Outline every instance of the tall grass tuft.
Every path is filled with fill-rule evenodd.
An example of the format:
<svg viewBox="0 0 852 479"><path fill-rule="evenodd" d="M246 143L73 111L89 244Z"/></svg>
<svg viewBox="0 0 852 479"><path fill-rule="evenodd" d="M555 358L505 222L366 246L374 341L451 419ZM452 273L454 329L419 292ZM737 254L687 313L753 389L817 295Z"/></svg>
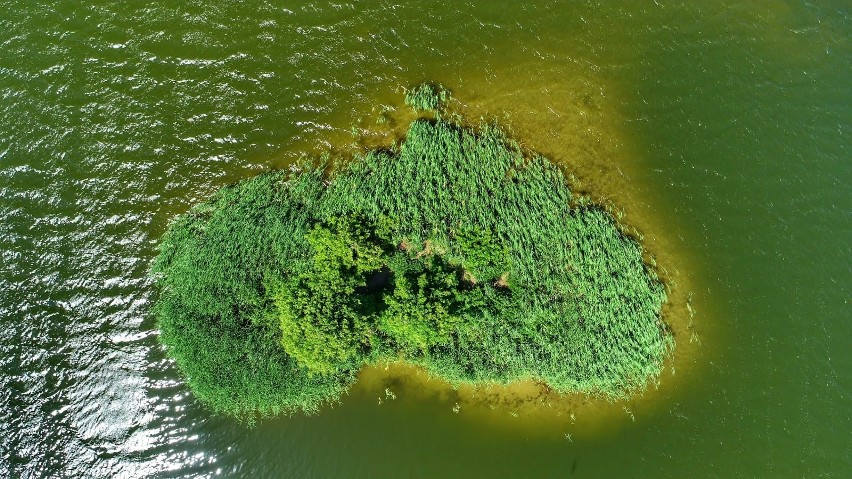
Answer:
<svg viewBox="0 0 852 479"><path fill-rule="evenodd" d="M405 104L411 107L415 112L422 111L440 111L449 99L449 92L441 84L423 83L405 92L404 100Z"/></svg>

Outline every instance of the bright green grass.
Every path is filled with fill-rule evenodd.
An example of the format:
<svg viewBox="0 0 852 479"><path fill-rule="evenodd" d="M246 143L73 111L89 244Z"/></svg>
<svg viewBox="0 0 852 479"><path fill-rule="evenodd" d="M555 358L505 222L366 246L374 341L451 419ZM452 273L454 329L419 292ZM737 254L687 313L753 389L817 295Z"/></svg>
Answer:
<svg viewBox="0 0 852 479"><path fill-rule="evenodd" d="M163 342L186 376L194 395L214 410L240 417L315 410L324 402L338 400L364 363L403 358L453 383L510 381L534 377L560 392L579 392L621 398L655 380L674 341L659 317L666 292L654 273L643 263L641 246L623 234L611 214L574 198L560 170L542 157L525 155L494 126L482 126L477 132L448 121L419 119L410 125L405 141L395 150L373 151L352 160L330 178L323 178L324 165L304 165L290 172L273 172L229 186L175 221L163 239L154 269L161 294L156 306Z"/></svg>

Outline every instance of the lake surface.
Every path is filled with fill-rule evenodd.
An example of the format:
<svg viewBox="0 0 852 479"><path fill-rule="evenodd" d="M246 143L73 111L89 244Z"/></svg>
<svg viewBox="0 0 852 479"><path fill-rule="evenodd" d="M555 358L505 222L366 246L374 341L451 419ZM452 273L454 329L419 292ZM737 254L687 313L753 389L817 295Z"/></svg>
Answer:
<svg viewBox="0 0 852 479"><path fill-rule="evenodd" d="M0 477L249 477L348 478L409 477L852 477L852 308L852 155L852 21L848 2L679 2L474 2L326 3L240 2L56 2L9 0L0 10ZM168 221L224 185L332 147L341 156L370 144L385 144L411 117L401 106L402 88L437 80L452 90L467 119L496 119L526 145L573 170L582 189L616 206L644 235L648 249L675 284L671 317L679 348L657 387L627 403L610 404L584 400L577 407L499 403L494 408L400 371L370 371L343 402L312 417L275 418L253 428L210 414L194 400L160 346L150 307L155 294L146 273ZM395 121L377 124L382 104Z"/></svg>

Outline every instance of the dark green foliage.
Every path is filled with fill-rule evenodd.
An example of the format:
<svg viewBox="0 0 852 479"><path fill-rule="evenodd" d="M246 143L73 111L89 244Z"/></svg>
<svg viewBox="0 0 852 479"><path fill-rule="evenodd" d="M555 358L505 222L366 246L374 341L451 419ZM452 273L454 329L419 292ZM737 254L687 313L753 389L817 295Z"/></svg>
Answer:
<svg viewBox="0 0 852 479"><path fill-rule="evenodd" d="M424 258L409 258L407 254L398 253L391 263L390 268L394 275L394 283L392 291L383 297L386 308L379 318L378 329L400 349L427 355L432 347L449 344L462 319L459 315L459 298L463 293L459 270L432 256Z"/></svg>
<svg viewBox="0 0 852 479"><path fill-rule="evenodd" d="M449 98L449 93L441 84L424 83L406 91L404 99L406 105L410 106L415 112L428 110L437 111L441 110Z"/></svg>
<svg viewBox="0 0 852 479"><path fill-rule="evenodd" d="M509 271L509 251L491 231L473 227L463 227L455 235L455 239L462 257L462 266L468 274L471 281L497 281L500 276Z"/></svg>
<svg viewBox="0 0 852 479"><path fill-rule="evenodd" d="M339 397L363 363L401 357L453 382L503 382L532 377L543 380L556 390L622 396L656 378L673 341L659 317L665 294L663 286L643 263L640 245L622 234L612 216L600 209L576 205L561 172L543 157L527 158L494 127L484 126L477 133L441 119L412 122L405 142L397 151L375 151L355 159L324 184L318 170L263 175L226 189L175 222L164 239L155 269L162 293L157 306L163 342L187 376L195 395L216 410L234 414L312 411L322 402Z"/></svg>

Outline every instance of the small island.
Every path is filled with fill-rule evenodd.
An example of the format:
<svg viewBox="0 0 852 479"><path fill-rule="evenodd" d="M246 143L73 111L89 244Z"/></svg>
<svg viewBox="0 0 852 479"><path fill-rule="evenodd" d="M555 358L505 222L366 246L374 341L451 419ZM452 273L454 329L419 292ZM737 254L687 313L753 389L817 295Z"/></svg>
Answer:
<svg viewBox="0 0 852 479"><path fill-rule="evenodd" d="M328 160L304 161L288 170L266 173L225 188L174 221L163 238L152 270L160 293L155 305L163 345L180 368L196 398L214 411L241 418L297 412L314 413L324 403L336 401L352 385L364 364L403 360L453 384L489 384L534 379L561 393L581 393L622 399L657 378L675 340L660 316L667 292L652 268L643 261L642 249L608 211L573 193L561 170L544 157L526 151L493 124L472 128L439 113L448 99L446 91L430 84L409 91L405 101L416 109L434 112L412 121L401 144L360 154L329 174Z"/></svg>

